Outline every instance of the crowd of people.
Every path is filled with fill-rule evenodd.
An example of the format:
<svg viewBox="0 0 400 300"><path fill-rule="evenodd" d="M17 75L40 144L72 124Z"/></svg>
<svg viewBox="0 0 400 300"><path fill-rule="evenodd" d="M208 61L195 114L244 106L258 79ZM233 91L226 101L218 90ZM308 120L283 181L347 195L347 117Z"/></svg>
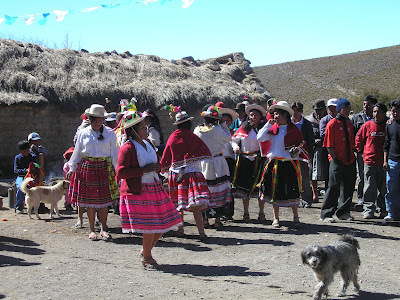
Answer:
<svg viewBox="0 0 400 300"><path fill-rule="evenodd" d="M221 229L224 225L221 221L233 219L235 205L234 198L242 198L244 222L250 220L249 207L252 197L258 200L258 221L265 223L265 203L270 204L273 212L272 227L280 228L279 209L290 206L293 214L293 227L301 226L298 207L310 208L319 198L319 193L325 192L320 215L321 221L331 223L336 221L334 217L349 221L353 220L351 213L354 189L358 174L357 197L355 208L363 209L363 219L382 218L387 222L400 219L399 179L400 175L400 99L389 103L390 111L372 95L367 95L363 103L363 111L350 118L351 104L345 98L315 101L312 115L303 117L303 104L269 99L266 108L257 103L239 102L234 109L226 108L223 102L206 105L201 112L203 123L195 127L191 124L194 117L177 108L173 125L177 128L165 142L159 120L155 112L149 109L140 114L134 103L125 102L120 113L107 113L103 105L94 104L84 112L82 121L74 138L74 145L64 153L64 175L71 183L65 198L65 207L70 210L74 205L78 210L77 229L83 226L83 215L86 210L89 223L89 240L112 240L107 224L108 211L111 206L120 216L122 232L143 233L143 247L140 253L142 264L146 267L157 267L157 262L152 256L152 249L163 234L175 228L175 234L181 237L185 235L183 218L185 210L193 213L201 241L207 239L205 228ZM30 186L43 184L43 157L47 151L40 144L40 134L30 133L28 140L19 142L20 154L15 157L14 168L16 175L17 194L15 209L22 212L24 206L24 194L18 189L26 175L36 179ZM324 181L324 189L318 190L318 181ZM100 225L99 236L94 228L97 221ZM168 184L168 193L163 186L164 178Z"/></svg>

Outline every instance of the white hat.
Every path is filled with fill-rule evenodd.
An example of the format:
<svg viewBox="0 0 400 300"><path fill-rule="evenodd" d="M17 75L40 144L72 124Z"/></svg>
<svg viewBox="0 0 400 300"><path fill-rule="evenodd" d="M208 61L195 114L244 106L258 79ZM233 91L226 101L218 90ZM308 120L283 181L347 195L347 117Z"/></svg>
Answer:
<svg viewBox="0 0 400 300"><path fill-rule="evenodd" d="M294 112L289 103L285 101L279 101L278 103L271 106L270 109L281 109L287 111L291 116L295 113Z"/></svg>
<svg viewBox="0 0 400 300"><path fill-rule="evenodd" d="M177 113L175 117L175 123L174 121L173 125L177 125L182 123L193 119L195 117L189 117L189 115L184 111L180 111L182 112Z"/></svg>
<svg viewBox="0 0 400 300"><path fill-rule="evenodd" d="M104 106L97 104L92 104L88 111L86 112L85 110L86 115L89 116L101 118L108 118L109 116L105 110Z"/></svg>
<svg viewBox="0 0 400 300"><path fill-rule="evenodd" d="M328 100L327 105L328 106L337 106L338 99L334 98L332 98Z"/></svg>
<svg viewBox="0 0 400 300"><path fill-rule="evenodd" d="M265 119L265 117L267 112L266 111L261 105L255 104L250 104L252 105L248 105L245 107L245 111L248 116L250 112L250 111L254 109L260 111L260 112Z"/></svg>
<svg viewBox="0 0 400 300"><path fill-rule="evenodd" d="M238 117L238 113L236 113L233 109L227 108L219 108L219 111L221 115L226 114L230 115L232 118L232 122L234 122Z"/></svg>
<svg viewBox="0 0 400 300"><path fill-rule="evenodd" d="M33 132L29 134L28 137L28 141L33 140L41 140L40 135L38 133L34 132Z"/></svg>
<svg viewBox="0 0 400 300"><path fill-rule="evenodd" d="M109 122L116 121L117 113L115 112L111 112L110 114L109 112L109 117L104 121Z"/></svg>

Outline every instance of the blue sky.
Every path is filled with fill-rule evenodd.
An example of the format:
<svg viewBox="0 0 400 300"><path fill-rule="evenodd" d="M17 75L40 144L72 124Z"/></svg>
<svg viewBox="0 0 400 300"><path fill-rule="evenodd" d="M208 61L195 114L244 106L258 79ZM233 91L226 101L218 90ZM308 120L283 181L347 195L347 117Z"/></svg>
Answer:
<svg viewBox="0 0 400 300"><path fill-rule="evenodd" d="M45 25L38 25L39 16L29 27L21 17L12 25L0 24L0 37L32 42L39 42L50 47L63 47L68 36L69 44L74 49L83 48L91 52L115 50L119 52L129 51L134 54L153 54L168 59L179 59L186 56L192 56L196 59L205 59L239 51L244 53L246 58L252 62L252 66L258 66L319 57L335 55L395 45L400 44L398 14L400 10L400 0L338 0L334 1L314 0L303 1L299 0L196 0L187 8L182 8L182 0L161 0L143 5L134 3L113 8L104 8L84 13L79 10L104 4L131 3L127 0L34 0L2 0L0 11L0 19L5 15L13 17L52 12L54 9L61 10L77 9L74 13L68 14L62 22L56 22L53 14Z"/></svg>

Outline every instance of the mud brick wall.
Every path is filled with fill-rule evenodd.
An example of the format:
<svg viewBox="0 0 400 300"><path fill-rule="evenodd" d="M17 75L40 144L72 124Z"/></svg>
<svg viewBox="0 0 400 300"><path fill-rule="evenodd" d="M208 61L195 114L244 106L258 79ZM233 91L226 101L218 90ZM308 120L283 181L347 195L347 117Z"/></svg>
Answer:
<svg viewBox="0 0 400 300"><path fill-rule="evenodd" d="M62 176L63 154L68 148L73 146L73 138L77 128L81 122L79 112L69 112L57 105L50 104L44 107L31 107L23 105L3 106L0 107L0 178L14 178L13 168L14 158L18 153L18 142L27 138L28 134L32 132L38 132L42 139L42 145L47 149L48 154L45 158L45 171L46 175L51 177ZM170 134L177 128L173 124L175 118L171 119L165 110L157 110L156 113L159 117L165 140L166 142ZM194 126L200 124L202 120L199 109L190 113L190 106L187 110L189 114L196 118L192 121Z"/></svg>

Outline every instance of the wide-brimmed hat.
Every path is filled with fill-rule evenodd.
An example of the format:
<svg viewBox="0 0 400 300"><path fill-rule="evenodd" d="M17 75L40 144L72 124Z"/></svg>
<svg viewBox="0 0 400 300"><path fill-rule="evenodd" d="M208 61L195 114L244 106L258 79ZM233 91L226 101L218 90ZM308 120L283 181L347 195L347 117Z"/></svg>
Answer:
<svg viewBox="0 0 400 300"><path fill-rule="evenodd" d="M104 107L104 106L97 104L92 104L90 108L89 108L86 113L86 110L85 113L88 117L89 116L101 118L105 118L105 119L109 117L109 115L106 111Z"/></svg>
<svg viewBox="0 0 400 300"><path fill-rule="evenodd" d="M271 106L271 109L281 109L287 111L291 116L295 113L294 112L289 103L285 101L280 101L276 104Z"/></svg>
<svg viewBox="0 0 400 300"><path fill-rule="evenodd" d="M40 135L38 133L34 132L33 132L29 134L28 137L28 141L33 140L41 140Z"/></svg>
<svg viewBox="0 0 400 300"><path fill-rule="evenodd" d="M221 119L221 115L218 108L214 107L215 106L211 106L206 110L201 112L201 116L203 117L207 117L215 119Z"/></svg>
<svg viewBox="0 0 400 300"><path fill-rule="evenodd" d="M173 125L177 125L193 119L195 117L191 117L185 112L187 111L180 111L182 112L178 112L175 117L175 123L174 121Z"/></svg>
<svg viewBox="0 0 400 300"><path fill-rule="evenodd" d="M241 111L245 111L245 109L246 105L243 103L237 103L235 108L234 109L236 112Z"/></svg>
<svg viewBox="0 0 400 300"><path fill-rule="evenodd" d="M238 117L238 113L236 113L233 109L227 108L219 108L219 111L221 115L226 114L230 115L232 118L232 122L234 122Z"/></svg>
<svg viewBox="0 0 400 300"><path fill-rule="evenodd" d="M316 110L322 109L326 108L325 101L322 99L318 99L314 102L313 109Z"/></svg>
<svg viewBox="0 0 400 300"><path fill-rule="evenodd" d="M145 119L145 116L143 116L136 111L128 111L126 115L124 116L122 121L121 126L122 129L126 129L135 125L139 123Z"/></svg>
<svg viewBox="0 0 400 300"><path fill-rule="evenodd" d="M257 110L261 112L259 113L261 113L263 117L265 117L267 112L266 113L265 107L264 109L261 105L255 104L249 104L251 105L247 105L245 109L246 114L249 115L250 111L253 110Z"/></svg>

